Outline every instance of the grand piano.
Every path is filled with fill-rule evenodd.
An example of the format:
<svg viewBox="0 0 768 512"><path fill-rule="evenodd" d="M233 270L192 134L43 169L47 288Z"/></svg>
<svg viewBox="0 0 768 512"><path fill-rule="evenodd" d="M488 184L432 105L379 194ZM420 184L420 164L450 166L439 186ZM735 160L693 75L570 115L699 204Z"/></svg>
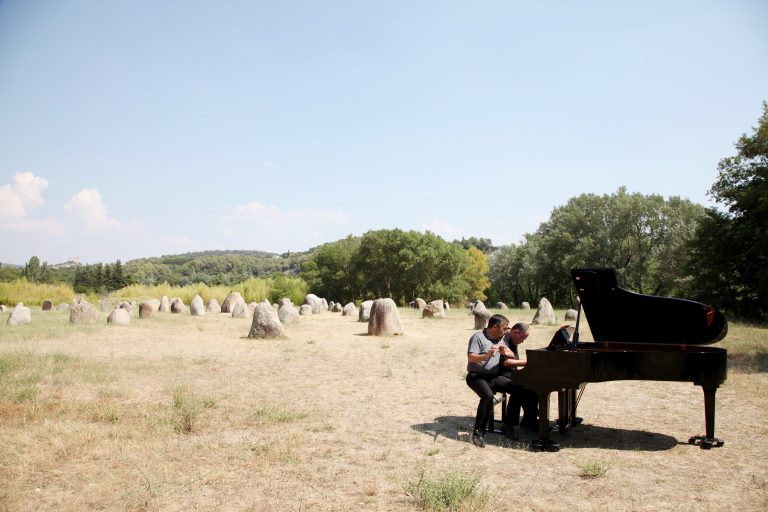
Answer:
<svg viewBox="0 0 768 512"><path fill-rule="evenodd" d="M557 431L565 433L582 420L576 416L577 398L586 383L626 380L644 380L689 382L702 387L704 393L705 435L692 436L688 441L705 449L722 446L724 442L714 436L716 389L726 380L727 362L726 349L703 346L722 340L727 332L727 322L724 316L713 307L689 300L638 294L618 287L614 269L571 269L580 304L575 331L572 336L564 329L558 330L548 348L526 351L527 365L512 374L513 383L535 391L539 401L539 439L532 444L535 450L558 451L560 445L549 437L549 408L551 392L558 392L558 410ZM580 344L578 327L583 308L594 340Z"/></svg>

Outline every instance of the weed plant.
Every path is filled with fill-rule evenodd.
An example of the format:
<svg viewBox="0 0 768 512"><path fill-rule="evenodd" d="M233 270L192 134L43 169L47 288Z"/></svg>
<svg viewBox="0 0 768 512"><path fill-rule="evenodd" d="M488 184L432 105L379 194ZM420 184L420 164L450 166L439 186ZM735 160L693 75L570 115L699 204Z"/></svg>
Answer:
<svg viewBox="0 0 768 512"><path fill-rule="evenodd" d="M405 484L405 490L408 495L416 499L419 505L427 510L442 511L482 510L488 502L489 494L479 485L479 477L467 477L455 472L450 472L434 477L427 477L426 472L422 470L417 481Z"/></svg>
<svg viewBox="0 0 768 512"><path fill-rule="evenodd" d="M608 469L608 465L606 462L598 460L592 460L587 462L580 467L579 477L590 479L599 478L605 475Z"/></svg>

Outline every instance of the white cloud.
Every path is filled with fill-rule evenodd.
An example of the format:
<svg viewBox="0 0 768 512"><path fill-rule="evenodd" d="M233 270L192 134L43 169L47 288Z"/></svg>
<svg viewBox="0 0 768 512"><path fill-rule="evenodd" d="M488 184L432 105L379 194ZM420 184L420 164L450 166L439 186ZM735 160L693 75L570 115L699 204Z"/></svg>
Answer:
<svg viewBox="0 0 768 512"><path fill-rule="evenodd" d="M28 209L38 206L44 203L41 193L48 185L48 181L46 179L34 176L30 171L23 173L18 173L14 176L13 183L0 187L0 217L7 219L17 219L25 217Z"/></svg>
<svg viewBox="0 0 768 512"><path fill-rule="evenodd" d="M94 229L102 229L119 227L120 223L116 220L108 217L106 208L97 189L84 189L70 199L64 206L64 210L73 217L79 220L87 227Z"/></svg>
<svg viewBox="0 0 768 512"><path fill-rule="evenodd" d="M41 193L48 185L48 180L35 176L30 172L15 174L12 184L0 186L0 230L21 233L52 235L62 234L63 228L57 220L52 218L40 219L32 219L28 217L31 210L45 203Z"/></svg>

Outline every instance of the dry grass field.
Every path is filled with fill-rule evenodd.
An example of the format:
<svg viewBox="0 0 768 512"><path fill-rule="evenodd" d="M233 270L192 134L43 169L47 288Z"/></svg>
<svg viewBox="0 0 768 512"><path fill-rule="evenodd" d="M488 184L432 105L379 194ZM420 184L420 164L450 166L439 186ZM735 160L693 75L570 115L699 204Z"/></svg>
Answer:
<svg viewBox="0 0 768 512"><path fill-rule="evenodd" d="M410 510L428 507L462 510L761 511L768 509L768 381L764 330L735 325L722 345L732 355L728 379L717 395L716 433L726 446L708 451L687 444L688 437L704 430L703 393L690 383L618 382L588 385L578 411L585 423L566 436L553 435L563 446L558 453L535 453L527 446L536 434L521 431L519 443L489 433L485 449L474 447L467 438L478 400L464 382L465 353L473 322L464 310L451 310L446 319L421 319L414 310L400 309L405 335L393 337L369 337L366 324L332 312L302 318L286 327L286 340L247 339L250 321L223 314L198 317L162 314L146 321L133 317L130 326L70 325L67 314L33 309L33 324L10 327L0 324L0 511L89 510L236 511L255 510ZM546 346L555 328L535 326L523 349ZM531 321L534 311L506 311L511 320ZM428 500L429 492L437 495L437 504ZM581 340L592 339L586 327Z"/></svg>

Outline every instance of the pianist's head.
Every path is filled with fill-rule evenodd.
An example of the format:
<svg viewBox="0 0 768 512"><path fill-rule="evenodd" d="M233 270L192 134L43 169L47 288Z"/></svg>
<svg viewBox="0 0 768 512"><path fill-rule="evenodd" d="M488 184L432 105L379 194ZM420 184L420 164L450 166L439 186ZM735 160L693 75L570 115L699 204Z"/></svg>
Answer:
<svg viewBox="0 0 768 512"><path fill-rule="evenodd" d="M526 340L529 335L530 330L528 324L523 322L518 322L512 326L506 335L509 341L516 345L521 343Z"/></svg>

